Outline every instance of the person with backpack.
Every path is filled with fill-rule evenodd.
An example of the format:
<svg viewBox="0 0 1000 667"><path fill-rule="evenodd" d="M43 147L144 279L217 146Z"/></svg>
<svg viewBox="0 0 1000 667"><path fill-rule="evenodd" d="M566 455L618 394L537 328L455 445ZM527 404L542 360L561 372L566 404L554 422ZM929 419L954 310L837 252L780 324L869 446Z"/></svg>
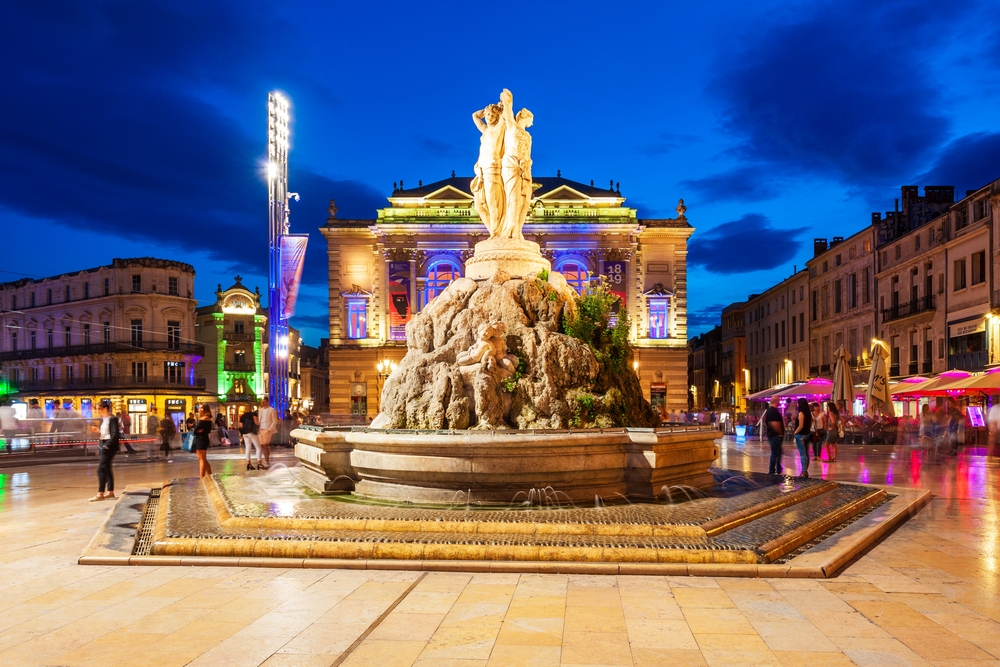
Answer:
<svg viewBox="0 0 1000 667"><path fill-rule="evenodd" d="M111 413L111 402L103 399L99 404L98 408L101 421L100 426L95 426L91 429L98 434L99 456L97 471L99 492L89 500L92 502L115 498L114 489L114 480L112 464L114 456L119 452L122 429L119 419Z"/></svg>
<svg viewBox="0 0 1000 667"><path fill-rule="evenodd" d="M258 434L259 428L259 417L256 411L252 412L248 410L243 413L240 418L240 426L239 431L242 436L246 450L246 462L247 470L255 470L251 462L251 444L256 449L257 457L257 469L263 469L262 460L262 448Z"/></svg>

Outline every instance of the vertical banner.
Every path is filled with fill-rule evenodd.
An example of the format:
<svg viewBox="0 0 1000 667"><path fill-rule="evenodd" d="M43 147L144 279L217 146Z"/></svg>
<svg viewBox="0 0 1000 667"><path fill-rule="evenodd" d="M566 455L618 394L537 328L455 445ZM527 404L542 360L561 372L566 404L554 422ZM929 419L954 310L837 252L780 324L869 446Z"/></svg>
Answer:
<svg viewBox="0 0 1000 667"><path fill-rule="evenodd" d="M285 321L294 315L295 308L304 265L304 261L308 239L308 235L281 235L280 240L280 247L281 281L279 294L282 317Z"/></svg>
<svg viewBox="0 0 1000 667"><path fill-rule="evenodd" d="M615 314L627 305L627 291L626 282L628 261L605 261L604 264L603 274L608 282L611 293L619 297L620 303L613 308Z"/></svg>
<svg viewBox="0 0 1000 667"><path fill-rule="evenodd" d="M388 266L389 315L389 340L406 341L405 327L411 316L411 305L409 301L410 289L410 263L406 261L402 262L392 261Z"/></svg>

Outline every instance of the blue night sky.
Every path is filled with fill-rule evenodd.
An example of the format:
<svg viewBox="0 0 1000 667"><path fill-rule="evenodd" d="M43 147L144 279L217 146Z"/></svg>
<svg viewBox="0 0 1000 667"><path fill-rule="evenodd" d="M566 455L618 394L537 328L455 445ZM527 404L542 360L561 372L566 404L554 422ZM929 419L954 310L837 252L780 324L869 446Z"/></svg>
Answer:
<svg viewBox="0 0 1000 667"><path fill-rule="evenodd" d="M326 245L318 230L334 197L342 217L373 218L400 178L410 186L472 171L479 136L469 116L507 88L534 113L534 173L605 184L612 178L642 217L668 217L682 196L696 231L689 250L691 330L696 334L716 324L722 306L771 285L808 260L813 236L849 235L868 223L873 210L890 210L902 184L954 184L959 194L1000 177L1000 31L995 1L791 1L488 3L353 3L7 0L2 4L4 83L0 90L0 225L3 241L0 280L52 275L107 263L114 257L154 256L187 261L197 269L196 296L203 303L239 272L247 285L266 288L266 188L260 167L266 143L266 93L279 88L293 100L290 189L302 195L292 206L292 230L312 234L296 325L314 346L326 332Z"/></svg>

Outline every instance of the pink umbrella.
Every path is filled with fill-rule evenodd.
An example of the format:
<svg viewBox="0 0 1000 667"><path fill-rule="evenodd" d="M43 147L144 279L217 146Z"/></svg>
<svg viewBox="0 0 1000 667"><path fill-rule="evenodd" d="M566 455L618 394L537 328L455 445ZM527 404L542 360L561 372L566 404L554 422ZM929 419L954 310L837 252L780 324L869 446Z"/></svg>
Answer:
<svg viewBox="0 0 1000 667"><path fill-rule="evenodd" d="M968 372L959 370L951 370L942 373L935 378L927 382L917 385L906 391L900 392L893 392L900 396L942 396L947 395L954 384L967 379L971 375Z"/></svg>
<svg viewBox="0 0 1000 667"><path fill-rule="evenodd" d="M796 398L803 397L807 398L830 397L833 387L833 382L825 378L814 378L804 383L794 385L775 393L774 395L785 398Z"/></svg>

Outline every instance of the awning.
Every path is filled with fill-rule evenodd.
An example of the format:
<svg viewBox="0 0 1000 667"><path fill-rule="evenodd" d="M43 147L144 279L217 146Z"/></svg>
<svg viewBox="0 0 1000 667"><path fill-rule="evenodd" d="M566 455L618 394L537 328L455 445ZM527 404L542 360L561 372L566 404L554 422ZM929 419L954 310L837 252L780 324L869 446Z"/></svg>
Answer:
<svg viewBox="0 0 1000 667"><path fill-rule="evenodd" d="M794 385L785 384L781 384L762 391L757 392L748 396L746 400L749 401L765 401L769 400L771 396ZM795 384L801 384L800 382Z"/></svg>
<svg viewBox="0 0 1000 667"><path fill-rule="evenodd" d="M780 397L787 398L796 398L803 397L807 398L830 397L834 383L830 380L825 378L814 378L806 382L793 385L774 394Z"/></svg>
<svg viewBox="0 0 1000 667"><path fill-rule="evenodd" d="M959 370L951 370L943 373L928 382L917 385L905 391L893 393L898 396L941 396L948 395L950 387L955 384L970 377L970 373Z"/></svg>

